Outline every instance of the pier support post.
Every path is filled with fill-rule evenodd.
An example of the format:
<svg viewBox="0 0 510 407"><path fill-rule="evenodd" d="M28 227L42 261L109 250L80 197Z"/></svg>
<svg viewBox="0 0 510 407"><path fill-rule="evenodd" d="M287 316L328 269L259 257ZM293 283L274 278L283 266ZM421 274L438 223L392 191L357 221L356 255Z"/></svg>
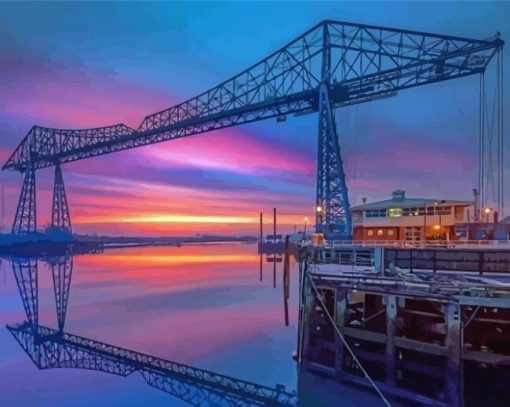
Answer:
<svg viewBox="0 0 510 407"><path fill-rule="evenodd" d="M458 407L462 406L463 395L461 393L462 358L461 351L461 332L460 307L458 303L452 303L445 304L446 309L445 316L446 317L447 333L445 340L445 346L447 349L448 358L447 363L447 372L446 385L451 407Z"/></svg>
<svg viewBox="0 0 510 407"><path fill-rule="evenodd" d="M395 386L395 337L396 331L397 309L397 300L395 295L386 295L386 325L387 329L386 336L386 356L385 354L386 362L386 383L392 386Z"/></svg>
<svg viewBox="0 0 510 407"><path fill-rule="evenodd" d="M345 323L346 299L347 291L344 289L336 289L336 302L335 323L340 332L343 334L344 330ZM340 337L335 333L335 373L337 378L341 378L345 375L344 366L344 359L345 347Z"/></svg>
<svg viewBox="0 0 510 407"><path fill-rule="evenodd" d="M56 164L55 169L54 186L52 208L52 221L51 225L58 228L67 230L70 232L72 231L71 222L63 178L61 169L60 164Z"/></svg>
<svg viewBox="0 0 510 407"><path fill-rule="evenodd" d="M37 260L25 258L15 258L11 260L11 264L16 280L28 322L34 326L38 326L38 277Z"/></svg>
<svg viewBox="0 0 510 407"><path fill-rule="evenodd" d="M301 284L300 315L300 320L298 360L299 361L298 366L300 369L309 363L310 349L309 350L310 336L310 327L311 317L315 301L315 297L307 277L308 270L306 263L302 268Z"/></svg>
<svg viewBox="0 0 510 407"><path fill-rule="evenodd" d="M51 265L53 278L54 290L56 307L58 326L60 332L62 332L64 328L68 303L73 264L73 260L71 256L69 256L62 261Z"/></svg>
<svg viewBox="0 0 510 407"><path fill-rule="evenodd" d="M37 228L36 217L36 190L35 169L30 163L25 170L24 179L20 196L14 221L12 229L12 233L18 235L27 234L35 232Z"/></svg>

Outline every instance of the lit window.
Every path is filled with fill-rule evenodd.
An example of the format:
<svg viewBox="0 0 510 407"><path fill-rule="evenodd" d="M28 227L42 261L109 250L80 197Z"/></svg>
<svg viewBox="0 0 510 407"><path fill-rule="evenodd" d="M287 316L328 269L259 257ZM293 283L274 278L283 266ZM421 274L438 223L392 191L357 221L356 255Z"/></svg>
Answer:
<svg viewBox="0 0 510 407"><path fill-rule="evenodd" d="M383 230L381 229L380 229L377 231L377 235L380 236L384 235L383 234Z"/></svg>
<svg viewBox="0 0 510 407"><path fill-rule="evenodd" d="M402 208L389 208L388 213L389 217L399 217L403 215L403 211Z"/></svg>
<svg viewBox="0 0 510 407"><path fill-rule="evenodd" d="M373 230L368 229L370 230L367 231L367 235L369 236L373 236Z"/></svg>
<svg viewBox="0 0 510 407"><path fill-rule="evenodd" d="M388 230L388 236L393 236L394 235L394 231L392 230Z"/></svg>

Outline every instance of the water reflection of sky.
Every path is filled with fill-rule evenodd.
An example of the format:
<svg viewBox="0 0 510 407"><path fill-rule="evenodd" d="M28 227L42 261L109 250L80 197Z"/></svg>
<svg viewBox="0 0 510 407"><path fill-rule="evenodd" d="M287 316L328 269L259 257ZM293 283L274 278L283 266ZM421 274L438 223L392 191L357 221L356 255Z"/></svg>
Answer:
<svg viewBox="0 0 510 407"><path fill-rule="evenodd" d="M68 332L267 385L281 383L294 390L296 381L295 365L290 354L295 349L297 304L296 291L297 278L293 271L291 278L290 327L283 325L283 312L281 263L278 265L277 288L272 288L272 265L264 263L264 281L259 283L258 258L254 245L205 245L207 246L161 247L111 251L99 255L75 256L66 326ZM38 371L7 331L0 329L0 384L4 405L14 406L37 405L89 406L116 405L182 405L180 401L147 386L141 377L136 374L124 379L106 374L68 369ZM15 280L9 266L4 263L0 280L0 324L19 322L25 319ZM39 265L40 324L56 326L55 308L50 269Z"/></svg>

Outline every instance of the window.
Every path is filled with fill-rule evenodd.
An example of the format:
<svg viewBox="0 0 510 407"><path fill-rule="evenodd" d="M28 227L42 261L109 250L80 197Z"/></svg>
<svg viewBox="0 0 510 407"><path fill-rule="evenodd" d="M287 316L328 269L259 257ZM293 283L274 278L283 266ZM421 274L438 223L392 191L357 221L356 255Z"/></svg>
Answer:
<svg viewBox="0 0 510 407"><path fill-rule="evenodd" d="M403 211L402 208L390 208L389 207L388 212L389 217L400 217L403 215Z"/></svg>
<svg viewBox="0 0 510 407"><path fill-rule="evenodd" d="M384 230L380 229L377 231L377 235L380 236L382 236L384 232L382 231Z"/></svg>
<svg viewBox="0 0 510 407"><path fill-rule="evenodd" d="M388 230L388 236L393 236L394 235L394 231L392 230Z"/></svg>
<svg viewBox="0 0 510 407"><path fill-rule="evenodd" d="M368 237L369 236L373 236L373 230L369 229L367 232Z"/></svg>
<svg viewBox="0 0 510 407"><path fill-rule="evenodd" d="M367 218L382 217L386 217L386 210L384 209L373 209L371 210L367 210L366 209L365 214Z"/></svg>

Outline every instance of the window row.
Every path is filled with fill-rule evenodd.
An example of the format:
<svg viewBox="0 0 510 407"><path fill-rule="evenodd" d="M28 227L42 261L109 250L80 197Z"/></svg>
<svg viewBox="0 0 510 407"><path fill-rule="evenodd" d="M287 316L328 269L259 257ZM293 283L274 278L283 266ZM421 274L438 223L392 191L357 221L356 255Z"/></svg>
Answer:
<svg viewBox="0 0 510 407"><path fill-rule="evenodd" d="M378 230L372 229L368 229L367 231L367 235L370 236L374 236L375 234L380 237L380 236L384 236L385 234L390 237L395 235L395 231L392 229L386 229L388 230L382 229L376 229Z"/></svg>
<svg viewBox="0 0 510 407"><path fill-rule="evenodd" d="M445 207L439 206L431 206L426 208L425 207L401 208L377 209L366 210L364 215L368 218L390 217L411 216L423 216L426 214L427 216L442 215L450 215L452 212L452 207L450 206Z"/></svg>

